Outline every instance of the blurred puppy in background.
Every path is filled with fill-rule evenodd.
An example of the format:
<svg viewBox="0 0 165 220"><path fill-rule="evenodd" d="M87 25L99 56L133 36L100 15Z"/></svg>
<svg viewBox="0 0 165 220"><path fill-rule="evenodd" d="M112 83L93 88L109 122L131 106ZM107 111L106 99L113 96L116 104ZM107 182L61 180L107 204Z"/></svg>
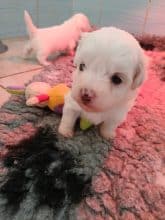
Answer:
<svg viewBox="0 0 165 220"><path fill-rule="evenodd" d="M24 11L24 18L29 36L29 40L27 44L24 49L23 56L25 59L29 56L31 52L34 52L40 64L45 65L49 65L50 63L47 59L52 53L59 52L66 52L71 55L74 55L74 51L78 41L82 32L87 32L91 31L91 28L90 23L88 19L85 15L81 13L73 15L72 17L63 23L63 24L51 27L45 28L38 28L34 25L30 16L27 11Z"/></svg>

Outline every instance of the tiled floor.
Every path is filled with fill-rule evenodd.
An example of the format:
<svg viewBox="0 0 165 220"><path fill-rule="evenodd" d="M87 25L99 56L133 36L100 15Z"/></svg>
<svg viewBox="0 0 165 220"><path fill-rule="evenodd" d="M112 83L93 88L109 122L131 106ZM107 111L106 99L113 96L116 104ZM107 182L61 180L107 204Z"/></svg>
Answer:
<svg viewBox="0 0 165 220"><path fill-rule="evenodd" d="M0 54L0 85L5 86L22 86L27 82L36 74L41 71L42 67L36 61L32 59L30 60L26 60L22 59L22 53L23 47L26 43L26 39L24 38L17 38L13 39L2 40L2 42L8 46L8 51ZM10 96L5 90L0 87L0 106L1 106L7 101Z"/></svg>

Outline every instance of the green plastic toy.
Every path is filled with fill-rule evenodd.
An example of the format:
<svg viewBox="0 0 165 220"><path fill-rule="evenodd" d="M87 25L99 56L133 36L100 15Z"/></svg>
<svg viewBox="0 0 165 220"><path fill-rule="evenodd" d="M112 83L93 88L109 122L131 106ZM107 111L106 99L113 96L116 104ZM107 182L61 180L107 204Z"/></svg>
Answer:
<svg viewBox="0 0 165 220"><path fill-rule="evenodd" d="M81 130L85 130L89 129L92 125L92 124L89 120L82 118L80 120L80 128Z"/></svg>

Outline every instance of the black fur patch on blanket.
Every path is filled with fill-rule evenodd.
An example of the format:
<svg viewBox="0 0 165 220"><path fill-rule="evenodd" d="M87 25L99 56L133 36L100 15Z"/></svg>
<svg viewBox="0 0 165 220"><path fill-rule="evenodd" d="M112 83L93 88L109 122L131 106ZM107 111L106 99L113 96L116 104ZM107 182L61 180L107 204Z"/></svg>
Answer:
<svg viewBox="0 0 165 220"><path fill-rule="evenodd" d="M20 207L20 205L29 193L31 192L36 201L34 209L44 206L52 208L56 213L62 209L67 211L71 204L79 203L89 190L89 186L91 181L91 177L86 175L85 173L77 174L74 169L81 166L78 159L73 156L69 150L59 149L57 145L58 140L51 128L40 128L33 137L23 141L17 145L8 147L8 151L4 158L3 162L8 171L4 181L0 188L0 193L2 197L7 199L4 206L13 213L17 212Z"/></svg>

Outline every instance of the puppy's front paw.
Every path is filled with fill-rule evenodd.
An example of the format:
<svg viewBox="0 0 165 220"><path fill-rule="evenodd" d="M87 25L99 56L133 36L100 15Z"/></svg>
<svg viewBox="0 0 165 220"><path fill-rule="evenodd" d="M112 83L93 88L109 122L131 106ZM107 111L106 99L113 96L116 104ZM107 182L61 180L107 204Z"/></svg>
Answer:
<svg viewBox="0 0 165 220"><path fill-rule="evenodd" d="M73 137L74 133L73 130L65 126L61 125L60 125L58 129L58 132L63 136L68 138Z"/></svg>
<svg viewBox="0 0 165 220"><path fill-rule="evenodd" d="M42 66L47 66L51 65L51 62L50 62L46 60L41 60L43 61L39 61Z"/></svg>
<svg viewBox="0 0 165 220"><path fill-rule="evenodd" d="M51 62L47 60L47 54L41 53L42 54L39 53L35 56L37 56L37 59L40 64L44 66L48 66L52 63Z"/></svg>
<svg viewBox="0 0 165 220"><path fill-rule="evenodd" d="M112 131L109 130L104 127L104 125L101 125L100 129L100 133L102 137L108 140L111 140L115 138L116 134L116 132L114 130Z"/></svg>

